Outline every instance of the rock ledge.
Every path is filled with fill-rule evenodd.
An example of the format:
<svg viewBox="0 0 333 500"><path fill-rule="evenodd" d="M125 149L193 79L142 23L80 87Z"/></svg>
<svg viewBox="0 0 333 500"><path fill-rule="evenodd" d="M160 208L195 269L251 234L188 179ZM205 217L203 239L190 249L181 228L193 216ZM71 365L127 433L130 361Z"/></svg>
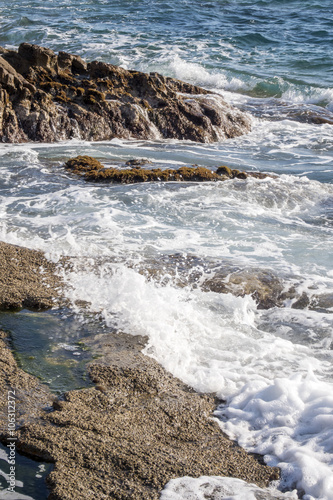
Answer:
<svg viewBox="0 0 333 500"><path fill-rule="evenodd" d="M51 142L75 138L92 141L119 138L161 139L166 138L184 139L200 142L213 142L242 135L250 130L250 121L247 115L227 104L221 96L213 94L203 89L175 79L164 77L157 73L146 74L136 71L131 71L99 61L86 62L76 55L61 52L57 55L50 49L22 42L17 51L0 48L0 137L3 142L23 142L30 141Z"/></svg>

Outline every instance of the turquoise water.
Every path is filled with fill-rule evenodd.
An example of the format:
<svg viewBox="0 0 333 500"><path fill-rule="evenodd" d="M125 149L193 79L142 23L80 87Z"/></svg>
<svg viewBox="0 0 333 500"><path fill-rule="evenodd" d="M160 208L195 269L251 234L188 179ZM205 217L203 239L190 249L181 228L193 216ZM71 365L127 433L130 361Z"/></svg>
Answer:
<svg viewBox="0 0 333 500"><path fill-rule="evenodd" d="M332 81L333 7L328 0L306 1L72 1L29 1L0 2L0 45L13 49L24 41L79 54L88 60L97 59L146 72L155 71L203 86L218 93L252 117L252 131L245 136L215 144L198 144L187 141L126 141L117 139L93 144L78 140L54 144L0 144L0 238L4 241L45 251L54 262L64 255L71 257L74 267L63 276L69 286L67 294L75 321L66 323L66 343L73 346L80 335L79 321L87 321L87 312L80 309L78 300L90 303L90 312L96 314L102 328L149 336L145 352L197 390L214 392L228 403L216 412L222 429L251 452L264 454L267 463L281 467L282 481L274 486L289 492L287 498L310 500L333 500L332 364L333 326L333 88ZM107 165L118 165L136 157L148 159L158 166L205 165L213 169L222 164L241 169L275 172L278 178L209 184L151 184L127 186L90 185L69 175L62 166L65 160L78 154L91 154ZM239 297L204 291L199 284L217 275L222 265L248 273L264 270L279 278L286 290L293 289L300 296L305 293L311 302L300 309L294 309L295 299L286 299L283 306L261 311L251 296ZM170 484L163 494L165 499L191 498L201 500L204 484L226 488L223 477L193 481L183 480ZM24 312L6 326L19 346L22 319L29 334L45 321ZM54 310L52 320L61 325L62 312ZM82 330L94 332L95 324L87 322ZM235 483L236 492L227 494L233 498L244 489ZM42 338L40 352L48 351Z"/></svg>

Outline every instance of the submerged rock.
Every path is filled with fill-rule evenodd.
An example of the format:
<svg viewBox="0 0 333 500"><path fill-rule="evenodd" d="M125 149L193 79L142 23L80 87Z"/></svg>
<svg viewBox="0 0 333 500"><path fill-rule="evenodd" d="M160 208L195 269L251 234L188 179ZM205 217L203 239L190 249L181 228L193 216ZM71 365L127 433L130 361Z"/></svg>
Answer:
<svg viewBox="0 0 333 500"><path fill-rule="evenodd" d="M226 103L222 97L190 84L154 73L147 74L136 71L129 71L113 65L97 61L87 63L78 56L63 52L55 54L52 50L23 42L16 51L0 48L0 134L2 142L19 142L32 141L51 142L75 137L86 140L107 140L115 137L148 139L163 138L185 139L201 142L217 141L242 135L250 130L250 120L247 115Z"/></svg>
<svg viewBox="0 0 333 500"><path fill-rule="evenodd" d="M284 289L283 282L272 272L268 270L254 269L239 269L228 274L225 272L218 272L210 279L205 280L202 287L206 291L211 291L219 293L231 293L236 296L240 296L251 295L256 302L258 309L268 309L274 307L281 307L283 303L282 297L282 293Z"/></svg>
<svg viewBox="0 0 333 500"><path fill-rule="evenodd" d="M249 295L256 301L258 309L268 309L274 307L282 307L286 298L284 281L277 276L274 272L268 269L252 268L243 268L235 263L204 259L193 255L171 254L141 262L137 267L138 271L149 280L153 279L161 285L171 284L181 287L190 286L194 288L199 288L205 292L211 292L226 294L230 293L238 297ZM297 298L297 290L289 290L289 300Z"/></svg>
<svg viewBox="0 0 333 500"><path fill-rule="evenodd" d="M16 426L22 426L39 419L44 412L44 408L51 408L54 400L54 396L50 392L37 378L25 372L17 366L17 363L10 349L6 333L0 330L0 440L6 444L6 438L8 434L8 394L12 395L11 401L15 401L15 408ZM12 390L14 394L7 392Z"/></svg>

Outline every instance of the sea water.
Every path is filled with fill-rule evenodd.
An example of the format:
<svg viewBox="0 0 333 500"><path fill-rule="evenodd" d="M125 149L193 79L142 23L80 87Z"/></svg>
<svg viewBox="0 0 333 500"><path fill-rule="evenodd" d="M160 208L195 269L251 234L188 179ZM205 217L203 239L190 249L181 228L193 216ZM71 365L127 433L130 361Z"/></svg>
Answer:
<svg viewBox="0 0 333 500"><path fill-rule="evenodd" d="M88 301L91 313L97 313L101 327L149 336L144 352L198 391L213 392L223 401L214 414L224 432L249 451L264 454L266 463L280 467L283 475L270 494L308 500L333 500L333 328L333 182L333 93L332 78L333 10L329 0L175 1L46 0L42 2L20 0L0 3L0 44L10 49L25 41L78 54L89 60L96 59L147 72L156 71L215 91L251 116L252 132L241 137L210 145L170 140L113 140L94 144L78 140L54 144L0 145L0 240L41 250L55 263L62 255L72 257L73 267L63 275L75 320L87 323L87 311L81 311L77 301ZM145 158L161 168L196 164L215 168L222 164L235 168L278 174L276 178L235 180L219 183L164 183L118 186L89 184L66 173L63 162L79 154L93 155L107 165L118 165L132 158ZM286 297L282 307L261 310L253 297L207 291L201 284L217 275L221 266L255 274L263 270L278 278L286 291L294 289L294 297ZM161 495L164 500L214 498L251 499L266 494L236 479L205 477L197 479L181 478L171 481ZM309 301L299 308L292 307L303 293Z"/></svg>

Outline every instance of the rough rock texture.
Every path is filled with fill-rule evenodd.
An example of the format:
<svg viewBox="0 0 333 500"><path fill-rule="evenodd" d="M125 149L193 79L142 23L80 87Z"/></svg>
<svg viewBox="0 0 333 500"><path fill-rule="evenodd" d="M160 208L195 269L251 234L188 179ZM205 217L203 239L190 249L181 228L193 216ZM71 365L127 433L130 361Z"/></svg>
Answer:
<svg viewBox="0 0 333 500"><path fill-rule="evenodd" d="M250 130L250 121L246 114L228 105L223 98L198 87L154 73L147 74L128 70L99 61L87 63L78 56L62 52L56 55L52 50L23 42L16 51L0 48L0 136L3 142L17 142L34 141L51 142L75 137L87 140L106 140L114 137L150 139L159 138L174 138L205 142L217 141L241 135Z"/></svg>
<svg viewBox="0 0 333 500"><path fill-rule="evenodd" d="M168 169L152 168L154 169L140 168L146 163L139 162L131 164L131 168L124 169L104 167L99 161L92 157L83 155L68 160L65 164L65 168L70 172L84 177L85 180L109 183L120 183L125 184L142 182L163 181L174 181L185 182L192 181L196 182L215 181L220 181L229 178L233 178L246 179L250 174L226 167L219 167L216 172L208 168L202 167L182 167L178 169ZM253 176L264 178L268 175L259 173L253 173Z"/></svg>
<svg viewBox="0 0 333 500"><path fill-rule="evenodd" d="M284 298L283 293L284 289L283 282L272 272L268 270L256 269L239 269L229 274L218 272L210 279L205 280L202 286L203 290L207 291L211 291L219 293L231 293L237 296L251 295L256 302L258 309L268 309L272 307L282 307Z"/></svg>
<svg viewBox="0 0 333 500"><path fill-rule="evenodd" d="M0 242L0 310L9 309L18 309L24 307L32 309L47 309L54 306L62 286L60 278L55 273L56 269L56 265L47 260L42 252Z"/></svg>
<svg viewBox="0 0 333 500"><path fill-rule="evenodd" d="M46 460L55 461L55 467L48 479L51 490L50 499L138 499L147 500L159 498L159 492L170 479L183 476L220 475L238 477L265 487L270 480L279 478L279 470L262 464L224 436L215 420L211 418L216 403L212 397L195 393L168 373L153 360L134 350L123 352L112 345L109 354L99 363L90 365L90 374L96 384L95 388L66 392L64 399L53 402L54 411L45 415L41 423L34 423L21 429L18 446L23 451Z"/></svg>
<svg viewBox="0 0 333 500"><path fill-rule="evenodd" d="M5 333L0 331L0 439L5 445L9 436L7 404L8 391L15 391L17 450L38 459L54 462L56 466L47 479L51 492L49 498L54 500L105 499L158 499L161 490L170 479L181 476L222 475L237 477L262 486L279 477L279 470L264 465L224 436L212 415L216 405L214 396L198 394L173 377L153 360L140 353L146 339L119 333L102 334L87 340L87 345L103 358L90 364L89 373L96 387L72 391L57 399L35 378L19 368L11 351ZM53 304L52 296L58 294L59 279L52 275L56 268L46 260L42 253L1 243L1 304L6 307L32 306L47 307Z"/></svg>

